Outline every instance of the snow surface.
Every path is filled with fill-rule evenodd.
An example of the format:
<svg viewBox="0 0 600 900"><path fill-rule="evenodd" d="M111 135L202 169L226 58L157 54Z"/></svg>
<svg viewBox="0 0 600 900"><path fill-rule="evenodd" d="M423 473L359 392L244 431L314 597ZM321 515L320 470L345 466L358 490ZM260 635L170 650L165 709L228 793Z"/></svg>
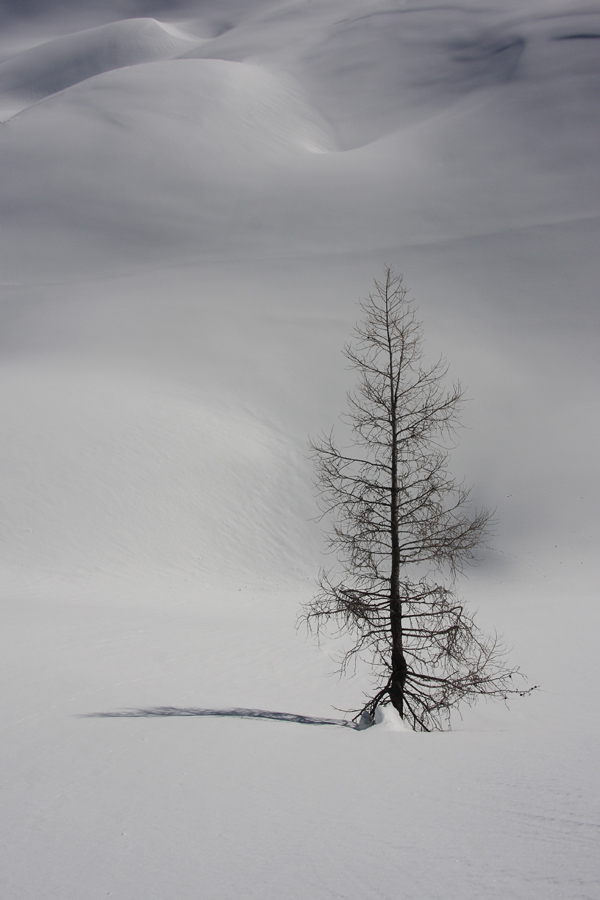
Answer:
<svg viewBox="0 0 600 900"><path fill-rule="evenodd" d="M0 529L2 718L0 884L6 898L140 898L347 898L589 900L598 896L598 501L598 376L600 5L563 0L452 5L350 0L40 3L0 3L0 207L2 216L0 290ZM335 423L351 380L339 351L357 315L356 303L388 262L402 272L417 299L432 358L442 351L470 394L454 468L475 486L476 501L496 508L494 547L460 588L484 625L504 632L514 660L542 690L527 700L467 710L449 734L406 733L389 713L373 728L358 731L338 711L361 704L369 673L331 679L333 645L314 646L294 625L322 558L305 438Z"/></svg>

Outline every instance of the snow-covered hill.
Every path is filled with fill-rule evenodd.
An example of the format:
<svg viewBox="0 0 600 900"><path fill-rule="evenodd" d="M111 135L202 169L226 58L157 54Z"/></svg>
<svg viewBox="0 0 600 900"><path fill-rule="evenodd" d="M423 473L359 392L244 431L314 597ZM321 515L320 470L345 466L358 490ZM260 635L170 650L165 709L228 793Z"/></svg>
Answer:
<svg viewBox="0 0 600 900"><path fill-rule="evenodd" d="M412 5L386 0L192 0L176 3L0 3L0 249L0 548L3 702L3 896L23 898L308 898L591 898L597 892L596 716L598 374L600 5L569 2ZM339 708L357 706L369 679L330 680L332 646L314 647L293 626L322 558L305 438L335 423L352 380L339 351L357 315L356 303L387 263L402 272L418 301L432 357L443 353L471 396L455 461L479 502L496 508L496 548L462 586L484 625L505 632L517 663L544 689L508 711L487 706L468 712L452 734L431 736L335 726Z"/></svg>

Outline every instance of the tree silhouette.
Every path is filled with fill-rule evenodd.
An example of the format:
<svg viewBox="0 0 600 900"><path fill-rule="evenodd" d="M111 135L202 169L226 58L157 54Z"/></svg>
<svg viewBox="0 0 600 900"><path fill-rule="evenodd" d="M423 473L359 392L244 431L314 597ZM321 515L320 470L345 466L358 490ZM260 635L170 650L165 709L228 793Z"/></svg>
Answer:
<svg viewBox="0 0 600 900"><path fill-rule="evenodd" d="M506 700L509 695L530 693L518 669L507 666L506 651L498 636L482 633L455 593L456 579L484 542L490 515L488 511L471 512L468 490L448 473L449 454L462 405L463 390L457 382L446 388L447 365L442 359L430 366L424 363L422 329L401 279L389 267L382 282L375 281L375 290L361 304L364 316L343 352L358 375L358 386L348 397L348 419L354 440L350 449L338 448L331 433L311 442L323 518L327 523L327 540L338 564L320 573L318 594L305 607L303 618L316 633L332 629L353 639L341 661L341 672L359 657L370 661L375 681L374 691L356 715L373 717L376 707L390 703L417 730L433 730L448 723L451 710L483 695Z"/></svg>

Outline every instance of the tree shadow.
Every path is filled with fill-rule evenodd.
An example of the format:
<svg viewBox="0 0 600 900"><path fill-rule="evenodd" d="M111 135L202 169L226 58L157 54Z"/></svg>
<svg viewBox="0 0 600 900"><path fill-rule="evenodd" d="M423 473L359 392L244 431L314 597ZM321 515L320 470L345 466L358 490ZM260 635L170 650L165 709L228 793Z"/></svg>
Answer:
<svg viewBox="0 0 600 900"><path fill-rule="evenodd" d="M262 719L289 722L300 724L318 726L326 725L349 728L360 731L361 725L350 720L321 717L258 709L236 708L214 709L209 708L181 707L162 706L164 707L136 708L122 710L82 714L79 718L136 718L145 717L149 718L166 717L218 717Z"/></svg>

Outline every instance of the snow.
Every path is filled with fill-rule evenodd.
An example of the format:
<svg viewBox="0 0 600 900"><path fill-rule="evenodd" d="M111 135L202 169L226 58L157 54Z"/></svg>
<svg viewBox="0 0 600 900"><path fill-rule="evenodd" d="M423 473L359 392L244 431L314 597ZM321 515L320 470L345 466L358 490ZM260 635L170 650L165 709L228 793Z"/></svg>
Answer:
<svg viewBox="0 0 600 900"><path fill-rule="evenodd" d="M404 722L396 710L392 706L386 707L379 707L375 710L374 725L389 731L396 732L405 732L411 729Z"/></svg>
<svg viewBox="0 0 600 900"><path fill-rule="evenodd" d="M2 269L0 277L0 474L1 672L3 684L0 882L3 897L36 898L334 898L592 898L598 894L598 733L596 656L598 559L598 127L600 6L566 1L426 6L367 0L273 2L89 3L2 7L0 186ZM542 690L526 700L466 709L448 734L410 733L388 709L372 729L347 728L341 710L359 706L370 679L362 668L346 680L330 677L336 645L315 646L294 623L323 558L305 439L336 422L352 380L339 351L357 315L356 302L387 263L401 271L417 300L432 358L442 352L470 395L454 468L475 486L475 501L497 508L494 548L460 586L484 626L505 633L512 658Z"/></svg>
<svg viewBox="0 0 600 900"><path fill-rule="evenodd" d="M22 105L25 109L30 103L70 87L104 72L155 60L166 59L176 56L198 40L151 19L133 19L88 29L82 32L49 41L23 52L0 64L0 94L11 95L22 99Z"/></svg>

